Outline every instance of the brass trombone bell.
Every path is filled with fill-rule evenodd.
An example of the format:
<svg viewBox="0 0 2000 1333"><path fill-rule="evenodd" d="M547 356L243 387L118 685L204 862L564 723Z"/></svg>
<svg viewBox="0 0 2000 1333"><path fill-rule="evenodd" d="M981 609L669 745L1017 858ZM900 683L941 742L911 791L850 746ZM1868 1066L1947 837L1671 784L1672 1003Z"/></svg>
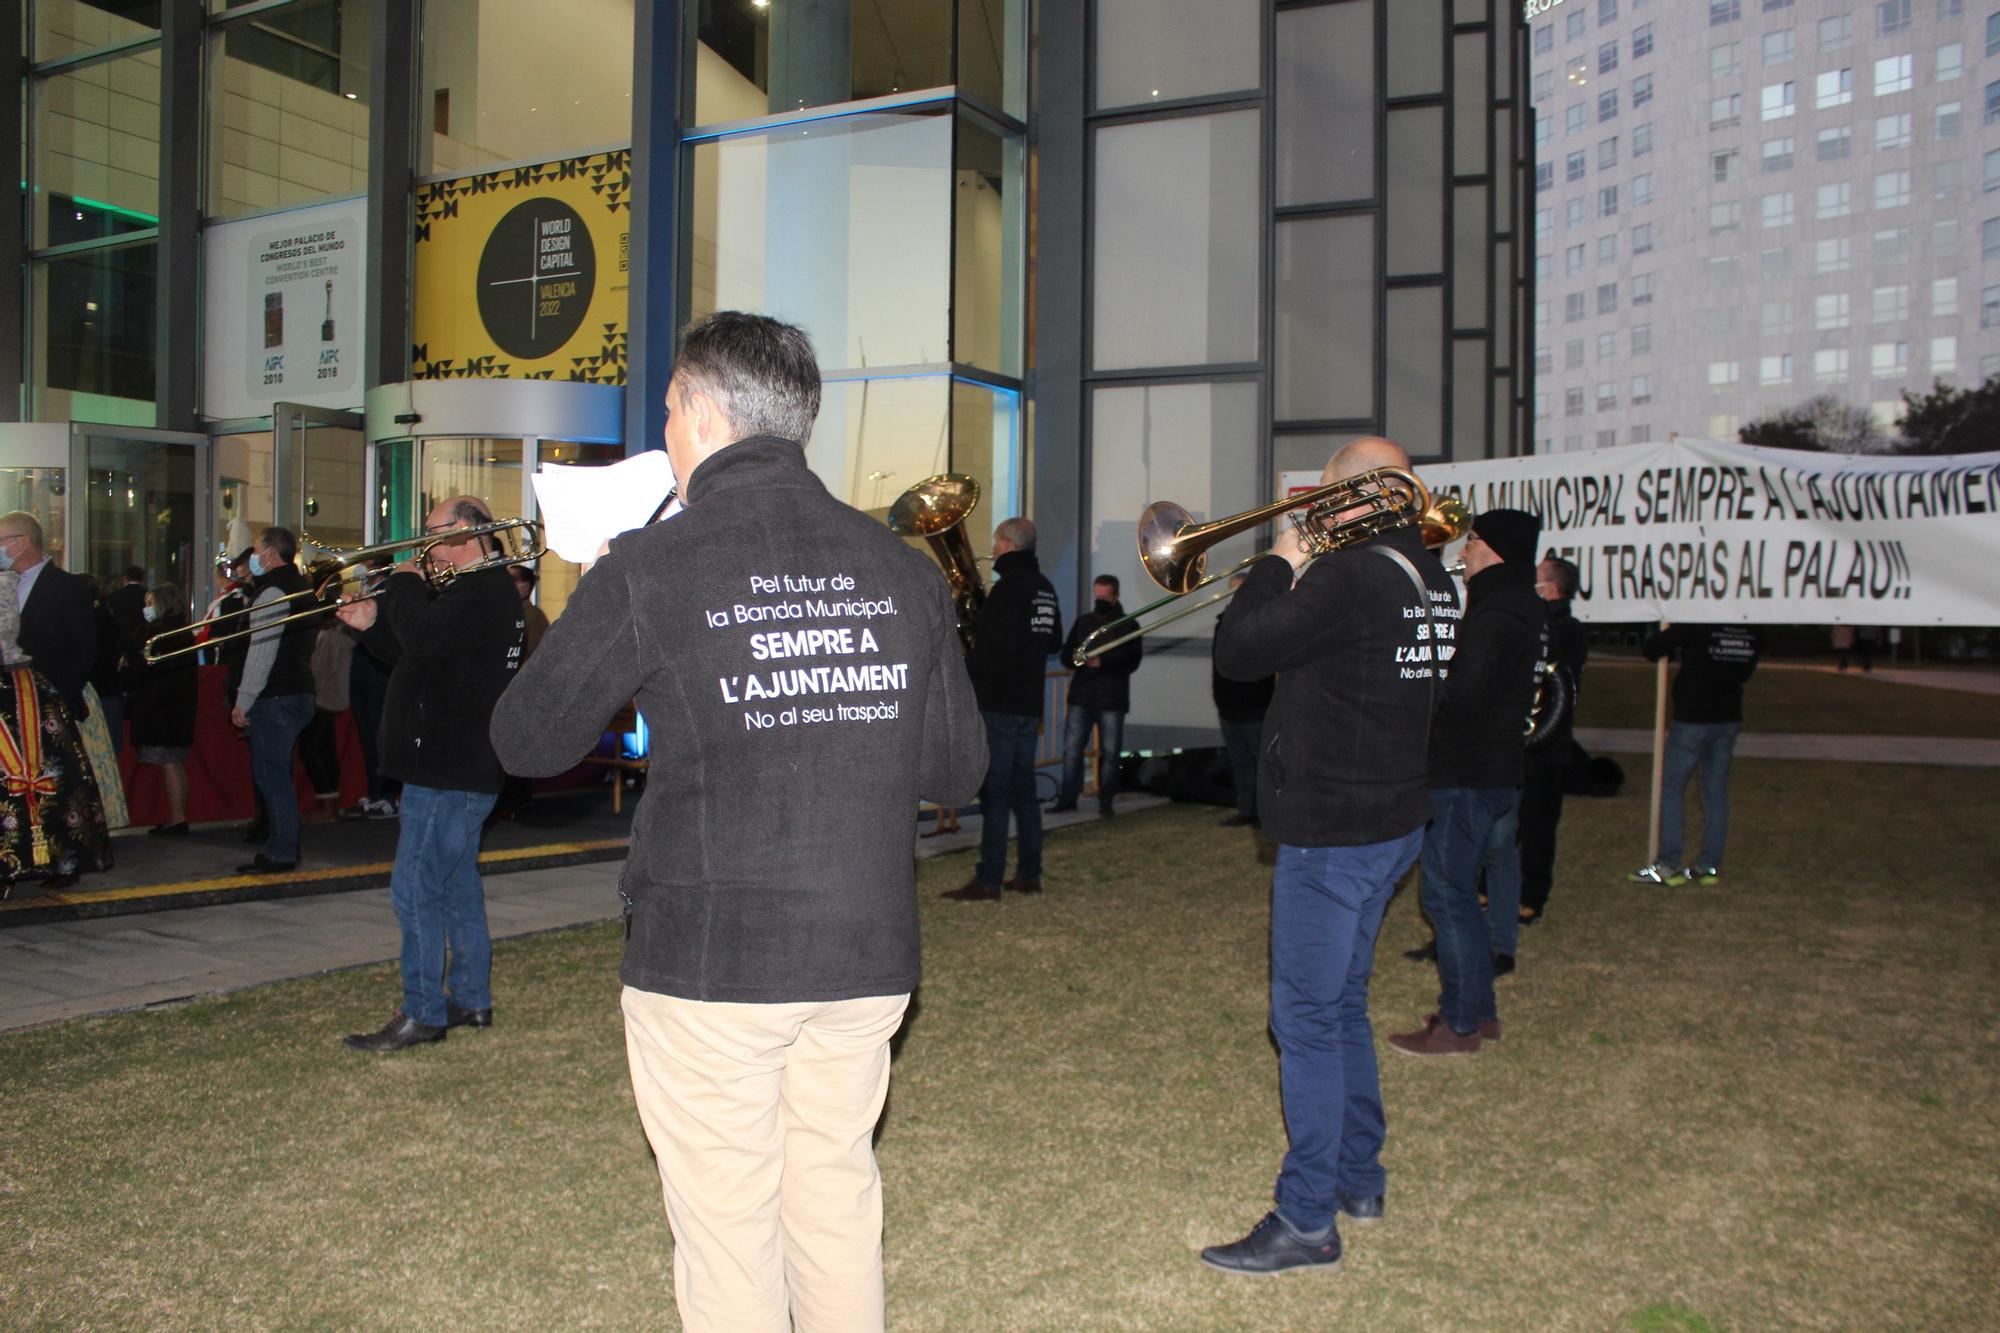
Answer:
<svg viewBox="0 0 2000 1333"><path fill-rule="evenodd" d="M922 538L930 545L946 577L952 593L962 644L970 651L986 588L964 523L981 501L978 481L967 474L939 474L915 483L895 501L887 517L888 526L901 538Z"/></svg>

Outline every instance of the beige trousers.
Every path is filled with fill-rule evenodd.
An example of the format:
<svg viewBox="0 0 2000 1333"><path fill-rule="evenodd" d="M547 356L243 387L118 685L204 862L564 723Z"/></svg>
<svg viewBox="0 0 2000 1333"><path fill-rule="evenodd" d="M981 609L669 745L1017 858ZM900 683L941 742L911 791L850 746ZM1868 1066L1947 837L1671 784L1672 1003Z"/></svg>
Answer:
<svg viewBox="0 0 2000 1333"><path fill-rule="evenodd" d="M889 1041L899 1026L909 998L907 994L821 1003L743 1004L690 1001L625 987L622 998L631 1075L638 1111L657 1158L675 1247L676 1302L685 1329L768 1333L881 1330L884 1325L881 1187L871 1137L884 1105L890 1073Z"/></svg>

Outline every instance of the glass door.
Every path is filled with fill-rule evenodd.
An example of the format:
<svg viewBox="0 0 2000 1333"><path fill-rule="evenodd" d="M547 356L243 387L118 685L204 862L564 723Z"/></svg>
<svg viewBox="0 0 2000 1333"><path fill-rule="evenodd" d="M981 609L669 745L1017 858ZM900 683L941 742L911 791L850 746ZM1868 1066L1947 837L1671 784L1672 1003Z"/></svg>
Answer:
<svg viewBox="0 0 2000 1333"><path fill-rule="evenodd" d="M208 581L202 509L209 495L207 438L201 435L82 424L72 426L71 475L83 489L74 511L78 523L64 567L75 573L94 573L107 588L115 586L121 572L133 566L143 570L148 587L171 583L187 592L191 601L199 598Z"/></svg>
<svg viewBox="0 0 2000 1333"><path fill-rule="evenodd" d="M369 493L364 425L361 415L290 403L274 404L274 434L277 443L275 472L283 495L281 523L294 528L302 551L315 555L353 550L367 544Z"/></svg>
<svg viewBox="0 0 2000 1333"><path fill-rule="evenodd" d="M34 515L43 528L46 554L60 567L69 568L66 556L68 526L69 443L67 430L60 426L0 424L0 511L23 511Z"/></svg>
<svg viewBox="0 0 2000 1333"><path fill-rule="evenodd" d="M536 469L544 465L577 466L602 466L622 462L627 457L624 445L617 443L586 443L542 439L534 441ZM551 552L537 563L538 581L534 600L552 622L560 615L582 574L582 566L565 560ZM531 486L528 497L529 513L538 517Z"/></svg>

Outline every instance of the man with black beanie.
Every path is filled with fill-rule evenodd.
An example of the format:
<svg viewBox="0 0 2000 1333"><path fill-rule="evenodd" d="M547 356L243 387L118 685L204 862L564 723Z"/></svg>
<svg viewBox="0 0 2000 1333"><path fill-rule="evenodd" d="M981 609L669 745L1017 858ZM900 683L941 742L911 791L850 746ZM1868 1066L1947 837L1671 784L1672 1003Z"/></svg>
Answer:
<svg viewBox="0 0 2000 1333"><path fill-rule="evenodd" d="M1515 811L1524 775L1524 735L1548 638L1547 611L1533 588L1540 520L1519 509L1495 509L1479 515L1462 551L1467 573L1467 604L1430 734L1430 796L1435 811L1423 843L1421 902L1434 927L1441 988L1438 1011L1428 1016L1422 1029L1389 1037L1391 1048L1416 1056L1477 1053L1483 1041L1500 1039L1491 939L1477 896L1479 866L1494 825Z"/></svg>

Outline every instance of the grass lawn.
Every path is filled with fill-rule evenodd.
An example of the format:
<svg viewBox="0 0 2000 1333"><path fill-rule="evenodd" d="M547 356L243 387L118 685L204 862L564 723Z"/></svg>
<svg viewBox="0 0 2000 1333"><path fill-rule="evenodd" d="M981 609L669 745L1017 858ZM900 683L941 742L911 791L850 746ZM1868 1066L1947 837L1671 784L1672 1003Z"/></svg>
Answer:
<svg viewBox="0 0 2000 1333"><path fill-rule="evenodd" d="M927 982L901 1048L882 1136L891 1327L902 1329L1984 1329L2000 1310L2000 983L1994 819L2000 772L1739 761L1728 889L1648 893L1620 882L1643 855L1643 799L1573 802L1550 918L1523 938L1521 973L1500 983L1507 1039L1476 1058L1428 1063L1382 1054L1389 1127L1389 1220L1348 1233L1344 1271L1250 1281L1205 1270L1195 1249L1239 1234L1264 1211L1284 1140L1265 1014L1268 873L1248 835L1214 828L1215 809L1172 806L1053 837L1044 899L985 908L936 901L968 871L963 855L923 865ZM392 967L320 977L163 1011L87 1020L0 1038L0 1210L9 1254L0 1268L0 1325L12 1329L672 1329L671 1255L657 1184L628 1093L616 1001L617 932L608 926L501 944L495 953L499 1027L393 1058L347 1053L337 1034L378 1024L395 994ZM1435 974L1396 956L1422 937L1408 892L1385 926L1375 997L1378 1034L1414 1024L1435 997Z"/></svg>
<svg viewBox="0 0 2000 1333"><path fill-rule="evenodd" d="M1940 688L1899 685L1870 679L1857 671L1844 674L1798 669L1779 664L1763 666L1745 687L1745 727L1747 731L1800 734L1864 734L1939 737L2000 738L2000 696ZM1586 669L1577 725L1589 727L1652 728L1656 669L1639 658L1594 655Z"/></svg>

